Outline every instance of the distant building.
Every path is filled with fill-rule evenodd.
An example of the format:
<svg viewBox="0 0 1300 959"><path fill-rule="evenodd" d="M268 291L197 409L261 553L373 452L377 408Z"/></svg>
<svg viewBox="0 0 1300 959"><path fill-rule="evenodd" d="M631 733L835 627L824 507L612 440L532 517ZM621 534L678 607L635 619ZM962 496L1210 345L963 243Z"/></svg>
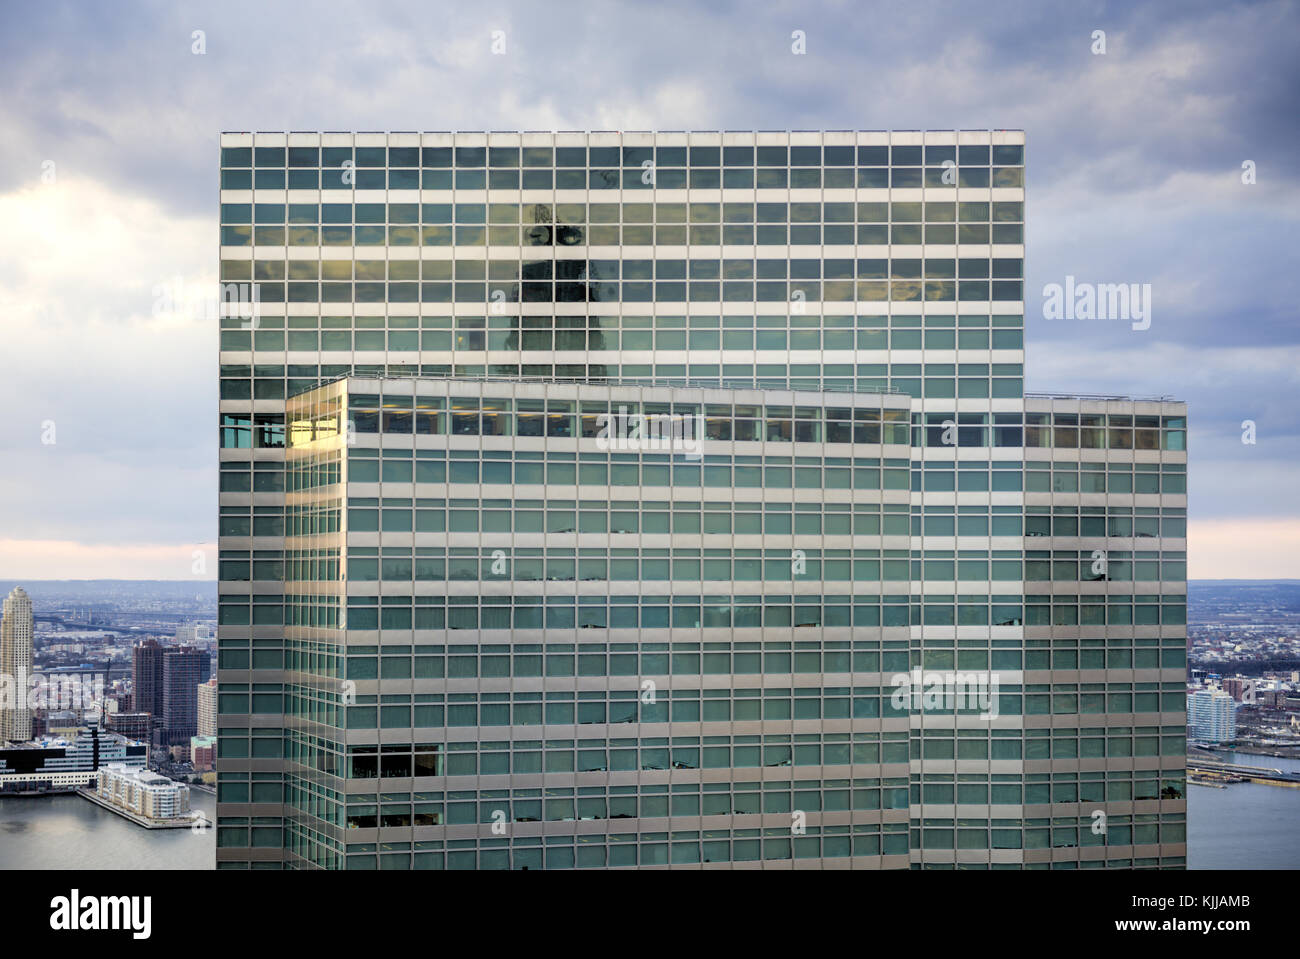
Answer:
<svg viewBox="0 0 1300 959"><path fill-rule="evenodd" d="M52 737L0 749L0 792L66 792L90 784L101 766L108 763L120 763L127 767L144 767L148 757L148 746L101 730L96 722L92 722L74 738Z"/></svg>
<svg viewBox="0 0 1300 959"><path fill-rule="evenodd" d="M109 712L106 718L106 728L129 739L138 740L146 743L150 742L152 731L152 716L146 712Z"/></svg>
<svg viewBox="0 0 1300 959"><path fill-rule="evenodd" d="M1236 702L1241 702L1246 680L1240 677L1231 677L1222 679L1222 687L1223 691L1228 693Z"/></svg>
<svg viewBox="0 0 1300 959"><path fill-rule="evenodd" d="M174 637L178 643L184 645L192 645L210 639L208 626L204 624L186 624L175 628Z"/></svg>
<svg viewBox="0 0 1300 959"><path fill-rule="evenodd" d="M216 737L200 735L192 738L190 742L190 760L196 773L213 769L215 761L216 745Z"/></svg>
<svg viewBox="0 0 1300 959"><path fill-rule="evenodd" d="M143 768L133 768L121 763L113 763L99 769L96 779L96 794L102 799L120 808L149 819L170 819L187 814L189 810L189 787Z"/></svg>
<svg viewBox="0 0 1300 959"><path fill-rule="evenodd" d="M136 711L149 713L157 722L162 720L163 648L154 640L146 640L140 645L133 648L133 703Z"/></svg>
<svg viewBox="0 0 1300 959"><path fill-rule="evenodd" d="M43 713L44 721L44 734L49 736L73 739L77 737L85 724L75 712L67 710L55 711L51 710ZM99 717L87 717L87 721L93 720L98 722Z"/></svg>
<svg viewBox="0 0 1300 959"><path fill-rule="evenodd" d="M1286 704L1287 697L1289 694L1289 690L1279 688L1277 689L1256 690L1256 697L1258 705L1274 708L1283 708Z"/></svg>
<svg viewBox="0 0 1300 959"><path fill-rule="evenodd" d="M45 667L36 670L29 694L29 706L33 711L58 712L68 712L73 718L73 724L79 726L89 715L101 713L105 705L105 674L102 667L89 664Z"/></svg>
<svg viewBox="0 0 1300 959"><path fill-rule="evenodd" d="M165 650L163 655L162 698L163 745L188 747L190 738L198 733L197 686L208 677L210 654L190 646Z"/></svg>
<svg viewBox="0 0 1300 959"><path fill-rule="evenodd" d="M215 677L207 681L199 684L197 688L197 735L204 737L215 737L217 733L217 681Z"/></svg>
<svg viewBox="0 0 1300 959"><path fill-rule="evenodd" d="M32 671L34 626L31 599L21 587L15 587L4 601L0 615L0 674L7 677L12 684L9 701L0 711L0 744L7 742L24 742L32 738L32 717L28 699L28 680Z"/></svg>
<svg viewBox="0 0 1300 959"><path fill-rule="evenodd" d="M1191 738L1201 741L1217 743L1230 741L1236 738L1235 702L1231 696L1223 690L1201 689L1190 694L1188 700L1188 726L1191 731Z"/></svg>

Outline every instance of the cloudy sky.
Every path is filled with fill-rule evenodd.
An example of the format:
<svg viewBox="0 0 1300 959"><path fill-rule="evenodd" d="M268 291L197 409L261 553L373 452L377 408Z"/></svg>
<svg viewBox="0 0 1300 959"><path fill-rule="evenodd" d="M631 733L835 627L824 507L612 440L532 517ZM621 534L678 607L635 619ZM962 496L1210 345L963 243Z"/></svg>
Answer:
<svg viewBox="0 0 1300 959"><path fill-rule="evenodd" d="M1027 389L1173 396L1190 402L1190 545L1192 578L1300 577L1297 396L1300 365L1297 159L1300 155L1300 13L1295 2L1038 3L671 3L236 3L5 3L0 48L0 426L0 578L191 578L194 550L215 549L216 327L197 310L154 313L159 288L199 291L216 280L217 136L221 130L531 130L1025 128L1027 135ZM1070 275L1087 282L1152 284L1152 325L1043 319L1041 289ZM1242 443L1242 421L1256 422L1257 443ZM495 30L505 31L506 55L490 52ZM791 53L794 30L805 32L806 54ZM1105 31L1105 55L1093 54L1096 30ZM205 53L194 54L194 30L204 30ZM1257 182L1242 183L1247 160Z"/></svg>

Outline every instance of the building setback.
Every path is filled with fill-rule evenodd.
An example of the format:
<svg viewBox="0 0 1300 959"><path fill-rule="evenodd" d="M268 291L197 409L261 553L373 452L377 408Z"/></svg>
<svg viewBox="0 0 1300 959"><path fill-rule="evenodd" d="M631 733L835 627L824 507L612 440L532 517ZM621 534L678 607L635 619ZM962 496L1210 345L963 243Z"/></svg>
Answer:
<svg viewBox="0 0 1300 959"><path fill-rule="evenodd" d="M1185 868L1186 406L1168 400L1024 395L1024 136L1020 131L625 134L223 134L221 156L221 319L218 868Z"/></svg>

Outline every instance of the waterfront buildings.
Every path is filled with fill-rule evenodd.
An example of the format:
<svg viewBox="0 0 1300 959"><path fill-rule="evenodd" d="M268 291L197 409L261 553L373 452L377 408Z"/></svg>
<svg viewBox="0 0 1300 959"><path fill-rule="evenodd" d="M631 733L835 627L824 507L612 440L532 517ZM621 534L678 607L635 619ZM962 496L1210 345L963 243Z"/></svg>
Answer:
<svg viewBox="0 0 1300 959"><path fill-rule="evenodd" d="M95 795L109 805L148 820L169 820L188 816L190 811L188 786L143 768L114 762L101 767L95 778Z"/></svg>
<svg viewBox="0 0 1300 959"><path fill-rule="evenodd" d="M1200 742L1217 743L1233 741L1236 737L1236 704L1231 694L1221 689L1198 689L1188 694L1187 707L1189 737Z"/></svg>
<svg viewBox="0 0 1300 959"><path fill-rule="evenodd" d="M101 730L96 722L92 721L73 738L48 737L27 743L0 748L0 793L37 792L69 792L93 782L100 767L108 763L119 763L129 767L144 767L148 757L148 746Z"/></svg>
<svg viewBox="0 0 1300 959"><path fill-rule="evenodd" d="M6 684L5 700L0 707L0 746L7 742L25 742L32 737L32 712L28 697L32 669L34 630L31 599L22 587L14 587L0 607L0 676Z"/></svg>
<svg viewBox="0 0 1300 959"><path fill-rule="evenodd" d="M642 134L223 134L221 160L221 319L218 868L1181 868L1185 863L1184 755L1186 407L1173 401L1024 395L1024 136L1019 131Z"/></svg>

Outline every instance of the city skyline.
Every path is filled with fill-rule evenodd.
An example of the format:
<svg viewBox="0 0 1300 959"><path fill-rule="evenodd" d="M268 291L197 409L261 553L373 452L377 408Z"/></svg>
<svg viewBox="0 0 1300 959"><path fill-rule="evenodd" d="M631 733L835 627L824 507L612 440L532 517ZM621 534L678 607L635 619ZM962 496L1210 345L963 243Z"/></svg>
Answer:
<svg viewBox="0 0 1300 959"><path fill-rule="evenodd" d="M1296 187L1282 178L1297 137L1294 125L1271 123L1296 75L1285 45L1296 24L1293 4L1259 3L1051 11L1005 6L1002 18L921 5L889 18L861 18L838 6L768 10L745 18L669 5L644 18L636 37L584 10L558 20L530 10L451 11L439 39L415 41L430 14L399 4L366 15L367 44L351 44L360 13L340 4L314 28L331 55L331 78L317 78L309 64L318 48L284 51L234 28L252 10L272 25L290 13L238 5L199 13L160 9L146 26L90 10L62 18L60 5L21 11L1 42L0 75L30 94L0 103L0 118L17 134L0 147L0 208L8 224L0 300L11 320L10 348L27 359L0 388L9 416L0 429L0 446L16 469L0 482L0 576L30 578L215 578L217 534L205 505L218 473L210 435L212 326L201 305L218 280L209 255L217 233L210 162L219 129L640 129L985 127L1027 129L1034 159L1026 268L1026 390L1170 394L1191 407L1190 578L1279 578L1300 576L1300 523L1288 480L1300 444L1290 416L1298 351L1294 324ZM1155 307L1146 330L1121 321L1045 320L1043 288L1072 278L1084 284L1150 283ZM267 105L254 92L282 71L312 78L287 105ZM452 85L461 92L430 115L425 91ZM101 495L84 498L71 483L90 471ZM546 50L564 49L576 69L556 72ZM928 54L908 38L952 32ZM65 43L60 54L37 52L56 36ZM1258 428L1254 444L1241 442L1248 419Z"/></svg>

